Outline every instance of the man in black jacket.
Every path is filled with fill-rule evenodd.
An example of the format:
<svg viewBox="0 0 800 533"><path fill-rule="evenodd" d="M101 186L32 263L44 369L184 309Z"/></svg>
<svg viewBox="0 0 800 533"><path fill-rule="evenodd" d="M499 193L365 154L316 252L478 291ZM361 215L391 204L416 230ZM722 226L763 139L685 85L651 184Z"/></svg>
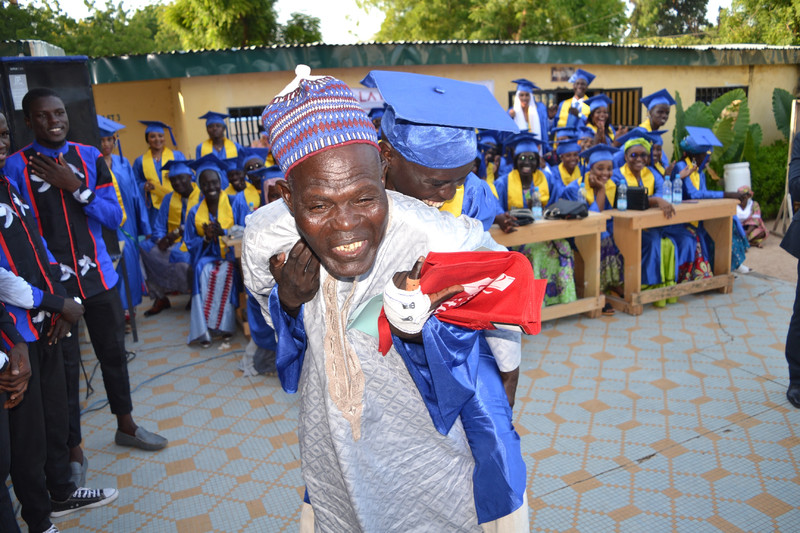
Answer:
<svg viewBox="0 0 800 533"><path fill-rule="evenodd" d="M794 305L785 347L785 355L788 362L790 383L787 392L787 398L793 406L800 409L800 260L798 266L798 281ZM792 198L800 200L800 133L798 133L792 143L791 160L789 168L789 191ZM800 210L794 215L791 223L781 243L782 247L795 257L800 259Z"/></svg>

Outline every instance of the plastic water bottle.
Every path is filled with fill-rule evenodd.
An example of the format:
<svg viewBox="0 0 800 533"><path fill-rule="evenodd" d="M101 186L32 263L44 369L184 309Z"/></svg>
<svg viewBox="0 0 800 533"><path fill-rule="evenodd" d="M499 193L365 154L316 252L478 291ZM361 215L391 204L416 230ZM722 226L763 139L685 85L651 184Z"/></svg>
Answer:
<svg viewBox="0 0 800 533"><path fill-rule="evenodd" d="M672 203L675 205L680 205L682 201L682 193L683 195L682 187L683 183L682 180L678 174L676 174L672 186L672 192L673 198Z"/></svg>
<svg viewBox="0 0 800 533"><path fill-rule="evenodd" d="M249 202L248 207L249 212L251 213L255 211L255 207L253 202Z"/></svg>
<svg viewBox="0 0 800 533"><path fill-rule="evenodd" d="M535 187L533 195L531 199L532 205L531 209L533 216L534 220L543 220L543 211L538 187Z"/></svg>
<svg viewBox="0 0 800 533"><path fill-rule="evenodd" d="M583 184L579 181L578 180L579 190L579 201L587 205L589 204L588 199L586 194L586 190Z"/></svg>
<svg viewBox="0 0 800 533"><path fill-rule="evenodd" d="M671 204L673 199L672 190L672 184L670 179L666 179L663 183L662 198Z"/></svg>
<svg viewBox="0 0 800 533"><path fill-rule="evenodd" d="M618 188L617 199L617 203L616 208L620 211L626 211L628 206L627 201L627 185L625 181L622 181Z"/></svg>

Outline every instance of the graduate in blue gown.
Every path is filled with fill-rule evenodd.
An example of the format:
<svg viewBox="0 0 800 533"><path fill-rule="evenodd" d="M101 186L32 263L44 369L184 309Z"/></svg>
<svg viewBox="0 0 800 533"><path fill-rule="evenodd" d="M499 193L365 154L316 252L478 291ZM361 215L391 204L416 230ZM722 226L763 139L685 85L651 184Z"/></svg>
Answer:
<svg viewBox="0 0 800 533"><path fill-rule="evenodd" d="M588 115L590 111L587 103L586 90L596 76L580 68L574 72L568 81L573 84L574 94L572 98L560 102L555 116L553 120L553 128L560 127L573 127L585 125Z"/></svg>
<svg viewBox="0 0 800 533"><path fill-rule="evenodd" d="M548 142L550 137L550 126L547 113L547 109L544 103L534 101L533 90L541 90L532 82L523 78L512 80L517 86L513 102L513 107L507 111L518 126L520 132L531 132L544 142L541 147L542 154L548 153L550 149Z"/></svg>
<svg viewBox="0 0 800 533"><path fill-rule="evenodd" d="M683 159L675 164L672 175L680 175L683 183L683 198L696 200L724 198L734 198L744 205L747 200L746 194L739 192L726 192L707 189L705 171L713 148L723 146L710 129L706 128L687 126L687 135L680 143ZM733 236L731 269L736 270L743 266L746 250L750 247L745 232L738 218L733 216ZM708 260L713 263L713 243L701 223L697 228L703 242Z"/></svg>
<svg viewBox="0 0 800 533"><path fill-rule="evenodd" d="M242 146L226 137L227 127L224 120L231 115L210 111L197 118L205 120L206 128L209 138L201 143L196 148L195 159L199 159L204 156L210 154L214 155L221 160L229 159L238 157L238 152ZM227 188L227 184L223 181L224 186L223 189Z"/></svg>
<svg viewBox="0 0 800 533"><path fill-rule="evenodd" d="M121 154L116 132L126 127L97 114L98 125L101 136L101 151L116 181L122 200L123 222L117 231L119 240L125 242L123 251L127 276L125 280L128 291L121 287L119 291L124 309L129 312L142 302L142 297L146 290L144 276L139 259L140 240L148 236L152 233L141 189L137 183L130 163ZM119 147L120 156L112 153L115 146ZM126 300L129 290L131 301ZM122 274L118 266L118 274Z"/></svg>
<svg viewBox="0 0 800 533"><path fill-rule="evenodd" d="M150 225L153 226L164 196L172 190L166 172L163 168L166 163L173 160L186 160L185 156L178 150L173 150L166 146L165 139L165 131L169 132L173 146L177 146L171 127L160 121L140 121L145 127L145 140L148 145L148 149L134 161L133 168L134 174L138 182L143 189Z"/></svg>
<svg viewBox="0 0 800 533"><path fill-rule="evenodd" d="M647 109L648 118L638 126L649 132L655 131L661 129L669 119L671 108L677 103L666 89L661 89L641 99L641 102Z"/></svg>

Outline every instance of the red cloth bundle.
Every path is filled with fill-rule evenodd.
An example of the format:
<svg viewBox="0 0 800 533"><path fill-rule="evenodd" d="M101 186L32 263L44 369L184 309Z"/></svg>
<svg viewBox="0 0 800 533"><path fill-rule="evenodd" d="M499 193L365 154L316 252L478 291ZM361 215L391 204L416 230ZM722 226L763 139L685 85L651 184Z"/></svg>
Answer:
<svg viewBox="0 0 800 533"><path fill-rule="evenodd" d="M541 328L541 309L546 287L546 280L536 280L528 258L517 252L504 252L482 251L478 252L429 253L422 268L420 284L423 293L430 294L457 284L463 285L464 290L439 306L434 313L441 321L472 329L516 329L528 334L538 334ZM387 319L382 311L379 322L381 352L386 353L391 345Z"/></svg>

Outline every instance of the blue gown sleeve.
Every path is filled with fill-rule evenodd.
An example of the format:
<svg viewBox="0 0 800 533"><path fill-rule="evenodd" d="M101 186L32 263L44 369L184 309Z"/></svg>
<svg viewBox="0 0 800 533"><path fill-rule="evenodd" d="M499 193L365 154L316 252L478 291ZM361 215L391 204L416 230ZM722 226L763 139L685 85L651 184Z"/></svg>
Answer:
<svg viewBox="0 0 800 533"><path fill-rule="evenodd" d="M105 161L98 151L95 166L95 179L93 184L87 179L88 188L94 190L87 203L82 206L86 215L112 230L116 231L122 220L122 209L118 201L112 179L111 173Z"/></svg>
<svg viewBox="0 0 800 533"><path fill-rule="evenodd" d="M464 185L464 204L462 208L462 214L476 219L481 221L485 230L488 230L492 225L496 216L503 213L502 209L497 198L495 198L487 183L481 180L470 172Z"/></svg>
<svg viewBox="0 0 800 533"><path fill-rule="evenodd" d="M245 219L250 212L249 205L245 196L244 191L240 191L235 195L231 201L234 220L234 224L244 227L245 225Z"/></svg>
<svg viewBox="0 0 800 533"><path fill-rule="evenodd" d="M283 310L278 295L278 288L276 284L271 291L269 297L269 310L275 332L277 338L276 365L279 378L284 391L291 394L297 392L298 386L307 345L307 336L305 331L303 318L304 306L299 311L297 318L293 318Z"/></svg>
<svg viewBox="0 0 800 533"><path fill-rule="evenodd" d="M705 173L701 171L700 174L699 188L696 188L689 177L688 177L683 180L684 184L684 197L687 197L691 199L717 199L725 197L723 191L714 191L706 189L706 180Z"/></svg>
<svg viewBox="0 0 800 533"><path fill-rule="evenodd" d="M444 323L432 316L424 325L422 330L423 344L407 342L393 335L394 346L403 359L425 403L435 427L439 433L446 435L466 404L475 394L475 387L480 354L480 332Z"/></svg>
<svg viewBox="0 0 800 533"><path fill-rule="evenodd" d="M553 173L548 171L544 171L545 176L547 180L550 193L548 200L547 205L550 205L556 201L560 198L563 192L564 186L562 181L559 176L558 178L554 177Z"/></svg>
<svg viewBox="0 0 800 533"><path fill-rule="evenodd" d="M166 236L167 232L170 201L174 192L172 192L165 195L155 220L154 226L152 229L152 240L155 242Z"/></svg>
<svg viewBox="0 0 800 533"><path fill-rule="evenodd" d="M664 180L662 176L656 169L652 167L648 167L652 173L654 177L654 192L653 197L663 197L663 190Z"/></svg>
<svg viewBox="0 0 800 533"><path fill-rule="evenodd" d="M504 212L508 210L508 196L507 192L508 184L507 185L508 180L507 175L495 180L494 184L498 194L498 200L503 211Z"/></svg>
<svg viewBox="0 0 800 533"><path fill-rule="evenodd" d="M201 153L202 143L201 143L197 145L196 150L196 159L200 159L201 157Z"/></svg>

